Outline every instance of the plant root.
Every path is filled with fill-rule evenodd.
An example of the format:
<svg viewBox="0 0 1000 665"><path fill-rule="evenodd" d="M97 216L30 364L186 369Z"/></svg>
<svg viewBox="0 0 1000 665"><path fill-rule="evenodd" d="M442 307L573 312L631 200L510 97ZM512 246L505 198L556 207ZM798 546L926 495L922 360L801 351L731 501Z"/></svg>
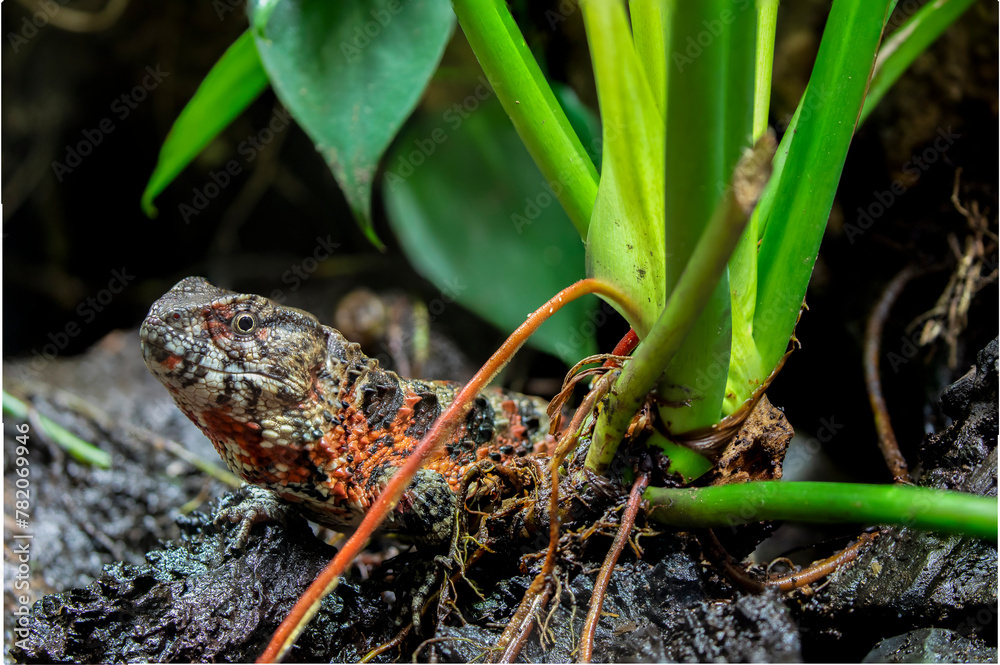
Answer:
<svg viewBox="0 0 1000 665"><path fill-rule="evenodd" d="M894 481L898 483L911 483L906 461L901 452L891 424L882 388L879 370L881 343L885 323L895 302L906 285L919 272L912 266L906 266L886 286L870 316L866 327L864 339L864 369L866 385L878 435L880 449Z"/></svg>
<svg viewBox="0 0 1000 665"><path fill-rule="evenodd" d="M621 522L612 545L597 577L586 620L581 635L578 662L587 663L592 661L594 634L599 621L605 595L612 573L624 546L633 528L644 490L649 484L648 474L642 473L637 476L632 488L627 506L621 517Z"/></svg>
<svg viewBox="0 0 1000 665"><path fill-rule="evenodd" d="M392 639L387 642L382 644L368 652L364 657L360 659L359 663L367 663L372 661L378 656L392 648L401 644L410 631L412 626L408 624L401 629Z"/></svg>
<svg viewBox="0 0 1000 665"><path fill-rule="evenodd" d="M813 563L801 570L781 576L768 578L762 581L751 576L744 567L729 554L710 528L699 534L699 538L708 553L715 558L729 578L744 589L753 593L760 593L769 588L776 588L783 592L790 592L813 583L831 574L844 565L856 559L864 547L878 536L878 532L864 533L854 543L825 559Z"/></svg>
<svg viewBox="0 0 1000 665"><path fill-rule="evenodd" d="M875 532L867 533L862 534L856 542L830 557L821 561L815 562L800 571L769 579L764 584L768 587L776 587L783 592L791 591L810 584L831 574L845 564L856 559L865 545L873 541L879 534Z"/></svg>
<svg viewBox="0 0 1000 665"><path fill-rule="evenodd" d="M959 188L962 169L958 168L956 172L951 201L955 209L966 218L970 233L964 237L964 247L960 246L958 237L954 233L948 235L948 242L957 263L947 285L932 309L919 316L908 328L908 333L919 324L923 323L918 345L925 346L940 338L944 340L948 348L948 367L955 370L957 364L957 348L959 336L965 329L973 297L985 286L996 281L998 276L995 260L998 239L994 224L992 229L986 211L981 211L977 200L965 207L959 197Z"/></svg>
<svg viewBox="0 0 1000 665"><path fill-rule="evenodd" d="M535 616L540 616L552 592L552 576L555 569L557 551L560 537L559 530L561 520L559 514L559 469L567 455L574 449L579 439L586 417L591 414L596 404L611 389L616 373L604 373L577 409L569 426L561 433L560 440L549 465L551 482L549 512L549 542L542 568L533 580L512 619L499 639L497 658L492 662L505 663L515 660L533 628Z"/></svg>

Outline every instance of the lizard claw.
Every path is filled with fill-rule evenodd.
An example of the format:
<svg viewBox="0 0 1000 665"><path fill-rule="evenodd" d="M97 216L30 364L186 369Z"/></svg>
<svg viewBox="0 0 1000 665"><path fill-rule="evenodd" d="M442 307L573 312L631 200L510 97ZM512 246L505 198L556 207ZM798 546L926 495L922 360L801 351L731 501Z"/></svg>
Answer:
<svg viewBox="0 0 1000 665"><path fill-rule="evenodd" d="M212 520L216 524L225 521L241 524L237 533L230 545L233 549L242 549L248 542L251 529L257 524L268 522L284 522L291 508L273 492L254 485L244 485L238 491L226 496Z"/></svg>

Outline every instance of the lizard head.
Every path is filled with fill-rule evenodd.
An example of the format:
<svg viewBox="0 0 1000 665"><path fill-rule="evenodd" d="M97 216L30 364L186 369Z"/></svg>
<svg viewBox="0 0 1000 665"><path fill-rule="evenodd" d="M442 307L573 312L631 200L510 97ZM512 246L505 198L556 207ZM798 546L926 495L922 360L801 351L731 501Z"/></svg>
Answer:
<svg viewBox="0 0 1000 665"><path fill-rule="evenodd" d="M314 316L304 311L279 305L261 296L235 293L214 286L201 277L190 277L181 281L153 304L140 329L143 357L148 368L167 388L184 411L197 422L196 415L209 410L221 410L240 421L253 422L255 413L273 413L308 401L314 388L317 372L323 361L327 340L326 332Z"/></svg>

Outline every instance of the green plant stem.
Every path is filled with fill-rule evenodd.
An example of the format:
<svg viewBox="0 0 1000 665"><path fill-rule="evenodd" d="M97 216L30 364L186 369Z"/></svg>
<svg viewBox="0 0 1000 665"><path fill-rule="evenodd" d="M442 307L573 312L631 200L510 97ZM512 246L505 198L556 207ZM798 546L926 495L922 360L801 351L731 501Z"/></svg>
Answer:
<svg viewBox="0 0 1000 665"><path fill-rule="evenodd" d="M671 3L658 0L629 0L628 4L635 49L646 75L645 77L661 115L666 113L667 84L669 73L664 40L666 27L670 23Z"/></svg>
<svg viewBox="0 0 1000 665"><path fill-rule="evenodd" d="M864 122L889 89L916 58L974 3L974 0L945 0L941 2L928 2L910 17L902 26L886 39L879 52L873 75L858 124Z"/></svg>
<svg viewBox="0 0 1000 665"><path fill-rule="evenodd" d="M585 466L594 473L603 474L608 468L632 418L655 385L693 327L720 278L747 222L751 210L744 207L748 201L737 201L734 190L744 191L749 188L745 185L727 187L723 198L698 242L663 311L620 374L603 409L599 412ZM747 180L760 179L760 172L769 173L769 165L774 146L773 141L761 141L737 169ZM684 476L692 475L691 470L673 468Z"/></svg>
<svg viewBox="0 0 1000 665"><path fill-rule="evenodd" d="M639 320L627 319L640 338L644 337L659 315L666 301L664 274L665 256L664 177L664 120L646 76L644 64L636 49L625 8L620 0L593 0L580 5L588 40L600 107L604 151L598 195L586 240L587 274L616 285L641 307ZM645 48L654 48L657 42L649 33ZM633 23L641 18L633 15Z"/></svg>
<svg viewBox="0 0 1000 665"><path fill-rule="evenodd" d="M758 0L757 5L756 50L753 120L753 141L759 139L767 129L772 77L777 14L779 4L778 0Z"/></svg>
<svg viewBox="0 0 1000 665"><path fill-rule="evenodd" d="M661 523L684 528L705 528L726 527L764 520L790 520L815 523L839 523L848 522L905 526L924 530L963 534L996 541L997 537L997 498L907 485L868 485L847 483L766 481L699 488L648 488L643 496L652 504L651 517Z"/></svg>
<svg viewBox="0 0 1000 665"><path fill-rule="evenodd" d="M454 0L453 5L460 24L489 81L525 145L581 236L585 240L597 192L598 176L595 168L555 97L503 0Z"/></svg>

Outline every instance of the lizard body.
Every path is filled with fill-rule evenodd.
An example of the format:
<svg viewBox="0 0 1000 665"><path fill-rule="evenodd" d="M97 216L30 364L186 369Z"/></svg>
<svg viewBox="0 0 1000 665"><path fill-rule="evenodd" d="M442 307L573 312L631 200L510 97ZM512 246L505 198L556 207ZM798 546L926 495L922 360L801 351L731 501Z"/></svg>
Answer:
<svg viewBox="0 0 1000 665"><path fill-rule="evenodd" d="M248 483L271 490L304 510L310 519L339 530L356 526L393 473L397 471L443 409L451 403L460 385L453 382L408 380L382 368L336 330L321 324L312 314L253 295L236 293L215 287L202 278L190 277L178 283L152 306L140 329L143 356L149 370L164 384L182 411L204 432L231 469ZM445 447L421 470L388 521L386 529L437 543L447 538L457 502L454 494L467 470L485 457L499 463L530 453L544 441L549 426L543 400L498 389L486 389Z"/></svg>

